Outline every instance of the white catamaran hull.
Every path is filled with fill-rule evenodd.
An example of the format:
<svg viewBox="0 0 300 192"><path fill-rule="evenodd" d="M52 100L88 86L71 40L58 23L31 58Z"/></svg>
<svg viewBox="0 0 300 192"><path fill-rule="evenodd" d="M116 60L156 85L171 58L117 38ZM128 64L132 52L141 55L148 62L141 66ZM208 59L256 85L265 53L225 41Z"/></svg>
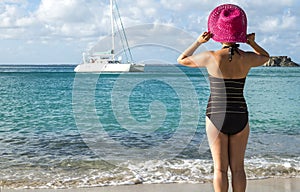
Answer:
<svg viewBox="0 0 300 192"><path fill-rule="evenodd" d="M128 72L143 72L144 70L144 64L119 64L113 63L115 64L96 63L85 63L77 66L74 70L76 72L96 73L105 72L117 73Z"/></svg>

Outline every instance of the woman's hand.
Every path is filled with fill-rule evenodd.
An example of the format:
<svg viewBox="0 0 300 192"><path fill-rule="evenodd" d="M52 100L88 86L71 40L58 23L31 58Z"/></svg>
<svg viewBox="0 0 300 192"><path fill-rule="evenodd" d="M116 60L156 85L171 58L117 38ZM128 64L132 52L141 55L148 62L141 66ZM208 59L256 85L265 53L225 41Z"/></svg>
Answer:
<svg viewBox="0 0 300 192"><path fill-rule="evenodd" d="M203 67L208 63L207 61L210 57L210 55L208 54L201 54L194 56L193 55L195 51L202 43L206 43L212 36L213 35L209 32L203 32L191 46L189 47L178 57L177 62L180 64L191 67Z"/></svg>
<svg viewBox="0 0 300 192"><path fill-rule="evenodd" d="M269 53L265 50L259 45L255 42L255 33L252 33L247 35L247 44L253 48L255 54L249 53L250 56L248 57L250 58L249 61L251 67L261 66L262 65L269 60Z"/></svg>
<svg viewBox="0 0 300 192"><path fill-rule="evenodd" d="M250 33L252 34L247 34L247 44L249 44L253 42L255 42L255 33Z"/></svg>
<svg viewBox="0 0 300 192"><path fill-rule="evenodd" d="M208 42L212 36L213 35L209 32L204 32L197 38L197 42L202 43L200 44Z"/></svg>

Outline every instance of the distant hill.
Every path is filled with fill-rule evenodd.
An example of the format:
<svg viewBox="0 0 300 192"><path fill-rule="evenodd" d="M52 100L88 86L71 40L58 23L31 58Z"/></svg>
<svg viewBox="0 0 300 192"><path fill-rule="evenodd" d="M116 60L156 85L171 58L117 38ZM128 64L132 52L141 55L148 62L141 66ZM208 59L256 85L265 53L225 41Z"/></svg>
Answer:
<svg viewBox="0 0 300 192"><path fill-rule="evenodd" d="M263 66L274 67L300 67L300 65L292 61L290 57L286 56L271 56L269 61L264 64Z"/></svg>

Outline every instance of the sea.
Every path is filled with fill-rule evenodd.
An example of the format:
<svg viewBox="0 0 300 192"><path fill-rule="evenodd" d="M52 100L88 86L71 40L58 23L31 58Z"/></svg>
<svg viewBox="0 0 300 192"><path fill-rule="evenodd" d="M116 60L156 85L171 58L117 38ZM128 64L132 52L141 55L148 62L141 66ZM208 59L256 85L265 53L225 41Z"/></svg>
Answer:
<svg viewBox="0 0 300 192"><path fill-rule="evenodd" d="M213 164L205 132L205 111L209 94L209 86L206 69L190 68L177 65L151 65L145 67L144 73L105 74L82 74L73 72L75 65L0 65L0 72L0 182L0 188L28 189L35 188L78 188L85 187L163 183L198 183L211 182L213 177ZM244 94L248 105L250 124L250 134L245 157L245 168L248 179L283 178L300 177L300 68L281 67L258 67L251 70L247 78Z"/></svg>

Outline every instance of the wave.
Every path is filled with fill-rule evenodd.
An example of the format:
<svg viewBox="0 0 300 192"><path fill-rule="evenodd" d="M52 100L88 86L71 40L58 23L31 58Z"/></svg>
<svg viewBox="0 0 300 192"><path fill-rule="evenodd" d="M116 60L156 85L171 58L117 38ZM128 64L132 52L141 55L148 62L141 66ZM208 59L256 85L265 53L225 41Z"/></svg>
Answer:
<svg viewBox="0 0 300 192"><path fill-rule="evenodd" d="M140 184L177 183L201 183L210 182L213 178L213 165L211 160L187 160L175 159L173 160L151 160L145 161L107 162L99 160L81 161L64 160L55 166L49 167L34 167L31 165L15 167L2 170L0 182L4 188L24 189L25 188L72 188L91 187ZM276 177L288 178L293 177L299 177L300 173L300 157L294 158L256 158L246 159L246 173L248 179L262 179Z"/></svg>

